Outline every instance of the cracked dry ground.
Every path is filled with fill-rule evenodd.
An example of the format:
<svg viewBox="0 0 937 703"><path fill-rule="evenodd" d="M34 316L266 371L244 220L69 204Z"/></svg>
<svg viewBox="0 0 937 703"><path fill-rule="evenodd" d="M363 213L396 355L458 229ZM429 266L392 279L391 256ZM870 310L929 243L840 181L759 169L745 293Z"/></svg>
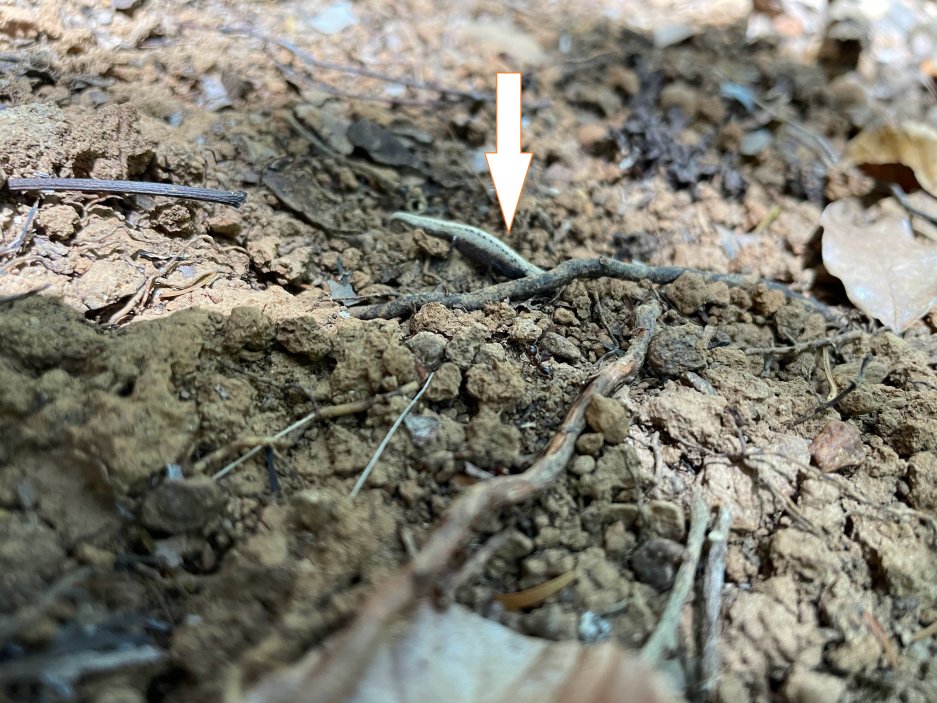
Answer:
<svg viewBox="0 0 937 703"><path fill-rule="evenodd" d="M465 486L529 466L594 372L631 341L635 306L658 295L665 308L640 377L613 399L595 402L566 472L540 497L485 519L463 559L497 537L496 549L456 589L455 600L519 631L553 639L577 639L585 611L603 616L619 643L638 649L657 623L681 558L691 489L733 512L723 596L722 670L714 697L722 701L937 701L934 638L914 635L937 620L937 381L934 337L923 323L902 337L848 323L839 328L765 287L733 288L689 274L662 288L607 279L569 284L553 298L495 304L473 313L430 303L407 319L360 321L336 301L350 290L368 299L422 290L474 290L498 279L432 239L386 225L389 213L416 203L439 215L497 230L499 213L472 161L491 137L493 104L461 100L404 107L324 95L289 74L290 54L205 27L206 5L171 5L175 23L160 25L162 41L140 41L148 14L107 30L139 39L118 53L102 50L100 35L65 26L56 14L40 14L21 34L50 40L5 87L12 103L0 113L1 168L8 174L152 179L247 190L242 210L175 201L44 195L28 250L1 263L4 295L49 285L43 294L0 304L0 606L5 637L0 672L11 701L73 694L94 701L209 700L220 696L232 667L248 681L291 660L351 622L361 604L411 557ZM849 131L816 68L782 64L771 46L748 48L729 30L714 30L662 53L639 36L571 23L581 62L546 55L525 90L535 162L510 244L541 267L596 254L754 274L821 289L814 227L826 189L860 187L846 176L822 173L816 155L774 123L778 141L757 159L735 152L744 115L722 99L706 65L783 77L804 122L840 144ZM71 679L53 668L64 654L104 651L117 646L151 646L166 655L142 666ZM310 412L337 407L348 411L310 425L218 480L211 478L231 458ZM442 74L451 83L485 87L502 45L469 46L457 37L462 75ZM394 436L359 497L347 497L354 481L431 369L435 379L407 423ZM577 579L538 607L511 613L492 599L573 571ZM3 191L0 204L4 241L20 226L33 200ZM527 36L554 47L559 14L548 21L514 17ZM232 104L215 112L199 100L206 75L223 81ZM79 569L75 582L39 611L31 610L52 587ZM832 407L817 408L861 375L861 383ZM727 243L730 230L754 231L778 204L769 226ZM692 685L692 669L676 665L670 677ZM145 285L152 293L126 307ZM15 675L32 667L53 675ZM826 302L844 302L832 286ZM374 33L374 17L357 29Z"/></svg>

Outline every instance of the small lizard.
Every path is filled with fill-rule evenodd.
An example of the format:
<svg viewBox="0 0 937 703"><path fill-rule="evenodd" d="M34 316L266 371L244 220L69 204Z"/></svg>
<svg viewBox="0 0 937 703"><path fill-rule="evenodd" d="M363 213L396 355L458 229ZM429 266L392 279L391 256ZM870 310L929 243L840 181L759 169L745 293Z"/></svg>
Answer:
<svg viewBox="0 0 937 703"><path fill-rule="evenodd" d="M520 278L544 274L544 270L532 264L498 238L483 230L465 224L404 212L396 212L389 217L390 222L398 221L413 227L421 228L429 235L449 241L456 250L478 263L489 265L495 270L510 278Z"/></svg>

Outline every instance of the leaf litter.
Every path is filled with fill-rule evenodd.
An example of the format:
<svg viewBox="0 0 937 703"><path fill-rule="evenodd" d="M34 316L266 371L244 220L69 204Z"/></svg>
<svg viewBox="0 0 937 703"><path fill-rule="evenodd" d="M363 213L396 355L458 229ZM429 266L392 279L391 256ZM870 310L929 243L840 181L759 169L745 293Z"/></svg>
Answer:
<svg viewBox="0 0 937 703"><path fill-rule="evenodd" d="M95 12L66 0L35 13L10 8L2 28L5 67L2 166L7 175L135 177L249 190L248 203L238 212L149 201L44 194L26 246L0 261L0 557L4 643L0 671L69 670L69 680L3 679L6 696L25 701L72 693L87 700L215 700L235 678L249 689L349 632L371 597L395 595L399 574L435 533L455 498L529 466L580 391L636 334L633 310L655 292L612 280L572 284L554 299L492 305L474 313L428 305L408 320L356 321L330 294L336 285L363 298L431 289L473 290L496 279L469 261L386 226L387 215L409 204L497 232L498 211L471 161L493 140L492 67L525 71L525 142L537 155L510 243L541 266L603 254L777 278L806 291L823 280L815 229L827 201L870 196L871 183L850 171L834 173L816 135L840 149L882 109L926 123L929 93L906 81L888 92L896 62L859 61L855 28L824 32L824 66L797 55L798 40L813 41L794 2L770 10L776 39L746 43L747 5L717 2L675 19L672 7L605 5L603 17L574 6L428 12L422 5L396 1L373 13L342 10L326 39L313 30L331 4L122 3ZM622 647L638 650L656 628L683 560L690 487L735 515L724 553L725 585L716 593L718 677L696 678L694 640L658 674L690 700L697 681L721 701L933 700L936 607L933 516L937 506L937 350L928 319L895 333L851 336L765 287L724 289L686 275L659 291L666 305L648 369L612 403L595 403L566 469L543 495L480 520L466 549L429 585L488 620L466 626L467 637L528 635L533 652L552 640L579 662L593 655L575 643L587 613ZM435 431L394 434L358 498L347 493L430 369L437 372L418 410ZM377 676L378 686L479 684L478 671L453 656L429 679ZM16 242L33 202L0 193L3 243ZM501 608L497 595L528 592L572 572L577 579L518 611ZM445 615L416 629L424 653L455 627ZM153 288L118 330L94 324L123 310L145 284ZM207 478L229 457L257 447L256 457L214 484ZM392 662L410 655L393 645L394 629L378 632ZM78 587L60 590L58 575L92 569ZM321 64L255 35L291 39ZM891 302L897 329L915 305ZM182 252L185 260L160 281L161 264ZM156 655L114 665L114 651ZM382 70L415 80L393 83L374 76ZM894 2L888 16L908 19L906 4ZM303 431L271 441L301 417ZM703 29L699 16L736 26ZM608 662L625 661L620 650L607 646Z"/></svg>
<svg viewBox="0 0 937 703"><path fill-rule="evenodd" d="M820 223L823 228L822 254L825 267L842 281L850 300L868 316L880 321L894 331L900 332L925 315L937 304L937 243L915 237L909 218L886 214L872 215L856 200L840 200L828 205L821 214Z"/></svg>

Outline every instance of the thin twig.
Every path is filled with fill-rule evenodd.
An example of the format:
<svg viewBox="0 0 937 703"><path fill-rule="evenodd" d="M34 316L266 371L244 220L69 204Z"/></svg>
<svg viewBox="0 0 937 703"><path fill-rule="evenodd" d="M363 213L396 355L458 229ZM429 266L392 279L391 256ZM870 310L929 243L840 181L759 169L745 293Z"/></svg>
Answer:
<svg viewBox="0 0 937 703"><path fill-rule="evenodd" d="M653 664L658 664L669 651L673 650L676 644L676 632L678 628L682 609L692 589L709 520L709 509L701 494L694 491L691 503L691 519L684 559L677 573L672 591L656 628L641 650L641 658Z"/></svg>
<svg viewBox="0 0 937 703"><path fill-rule="evenodd" d="M30 231L35 217L38 211L39 199L37 199L28 212L20 231L19 236L12 242L8 245L0 249L0 256L19 252L24 244L27 240Z"/></svg>
<svg viewBox="0 0 937 703"><path fill-rule="evenodd" d="M703 596L704 600L699 678L699 689L704 699L711 699L718 680L720 661L719 645L721 633L721 610L728 536L732 518L731 508L723 504L720 508L715 525L708 535L709 547L703 578Z"/></svg>
<svg viewBox="0 0 937 703"><path fill-rule="evenodd" d="M762 347L748 348L743 351L747 355L770 354L782 355L789 354L799 354L806 351L827 346L837 346L861 338L864 332L858 331L850 331L833 337L829 337L802 342L794 345L775 347Z"/></svg>
<svg viewBox="0 0 937 703"><path fill-rule="evenodd" d="M314 420L319 419L327 419L367 411L382 397L399 394L404 394L414 391L418 387L416 382L412 382L400 387L386 396L378 396L361 400L314 410L271 437L265 438L250 450L215 473L212 478L217 481L226 476L243 463L263 450L266 446L275 444L279 440L291 433L306 426ZM200 474L212 463L220 457L230 453L230 446L217 450L199 461L193 468L193 473Z"/></svg>
<svg viewBox="0 0 937 703"><path fill-rule="evenodd" d="M749 277L735 274L725 274L673 266L651 266L635 262L627 263L604 257L593 259L581 259L569 260L544 273L493 285L469 293L451 294L433 292L404 295L393 301L350 309L351 315L363 319L406 317L428 303L439 303L448 307L458 307L470 311L480 309L487 305L505 300L522 300L551 293L577 279L611 278L634 281L646 281L656 284L671 283L684 273L693 272L699 274L709 281L722 281L732 286L747 287L759 282ZM839 322L842 316L832 309L815 300L807 298L784 285L773 281L761 281L769 288L782 292L788 299L802 302L806 307L819 313L827 320Z"/></svg>
<svg viewBox="0 0 937 703"><path fill-rule="evenodd" d="M431 384L435 372L430 372L427 377L423 386L410 402L404 410L397 418L385 436L372 457L362 472L355 484L350 494L352 498L356 497L367 480L377 462L380 458L393 436L406 417L417 404Z"/></svg>
<svg viewBox="0 0 937 703"><path fill-rule="evenodd" d="M468 91L450 88L434 82L422 81L401 77L394 77L372 70L328 62L317 59L291 42L278 38L252 36L276 45L288 51L308 65L321 70L334 71L399 85L418 90L438 93L442 95L455 97L476 102L495 102L495 95L488 92Z"/></svg>
<svg viewBox="0 0 937 703"><path fill-rule="evenodd" d="M909 642L911 643L937 635L937 620L929 625L923 628L910 637Z"/></svg>
<svg viewBox="0 0 937 703"><path fill-rule="evenodd" d="M863 359L858 373L855 378L848 383L846 387L832 398L822 402L813 410L795 419L791 424L792 427L816 416L825 410L833 407L841 401L846 396L855 390L863 383L865 374L869 363L873 357L872 353L867 353Z"/></svg>
<svg viewBox="0 0 937 703"><path fill-rule="evenodd" d="M100 193L111 193L129 195L150 195L219 203L237 208L245 202L247 194L242 191L228 191L154 182L102 179L78 178L16 178L10 177L5 184L10 191L66 191Z"/></svg>
<svg viewBox="0 0 937 703"><path fill-rule="evenodd" d="M384 583L383 587L374 593L360 611L356 620L337 637L327 652L312 651L294 665L266 677L244 694L242 703L277 703L295 700L298 695L307 703L323 703L342 699L357 683L375 648L375 644L385 632L388 624L436 586L440 575L450 568L453 558L470 539L475 525L504 507L529 500L554 482L563 472L574 454L576 440L586 426L585 412L596 395L612 396L616 390L634 378L642 368L661 308L655 299L636 308L632 345L624 355L604 367L571 405L564 420L540 455L528 469L521 474L502 476L470 486L450 507L445 517L410 564Z"/></svg>
<svg viewBox="0 0 937 703"><path fill-rule="evenodd" d="M888 662L892 669L896 671L900 669L900 662L896 651L890 637L872 611L860 605L859 607L861 614L863 620L875 639L878 641Z"/></svg>
<svg viewBox="0 0 937 703"><path fill-rule="evenodd" d="M937 225L937 217L915 206L910 200L906 192L897 184L890 184L889 188L892 194L906 211L910 215L918 217L934 225Z"/></svg>
<svg viewBox="0 0 937 703"><path fill-rule="evenodd" d="M76 681L87 675L112 671L130 666L158 663L168 657L167 652L154 646L148 644L131 648L100 652L95 650L66 654L40 654L0 664L0 684L57 680L68 682Z"/></svg>
<svg viewBox="0 0 937 703"><path fill-rule="evenodd" d="M107 321L107 325L116 325L134 310L141 310L145 304L158 279L166 276L181 263L181 258L200 237L196 236L189 239L179 251L168 260L154 273L147 277L135 293L121 308L109 317Z"/></svg>

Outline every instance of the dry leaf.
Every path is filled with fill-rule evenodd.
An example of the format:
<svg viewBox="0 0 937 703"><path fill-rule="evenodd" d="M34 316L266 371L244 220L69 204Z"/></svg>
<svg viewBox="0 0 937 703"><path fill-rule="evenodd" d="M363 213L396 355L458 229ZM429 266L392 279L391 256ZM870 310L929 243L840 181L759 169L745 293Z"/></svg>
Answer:
<svg viewBox="0 0 937 703"><path fill-rule="evenodd" d="M574 641L554 642L525 636L455 605L441 612L424 602L408 621L386 631L353 693L340 703L407 703L411 701L444 701L448 703L601 703L675 703L680 700L648 665L611 642L587 646ZM300 702L303 696L282 697L283 689L295 685L299 670L276 673L242 699L246 703L290 700ZM303 686L306 691L317 689L315 676ZM331 666L346 666L346 662L333 662Z"/></svg>
<svg viewBox="0 0 937 703"><path fill-rule="evenodd" d="M859 202L854 200L842 200L829 204L821 215L820 223L823 227L822 256L826 269L844 283L848 297L861 311L899 332L924 315L937 304L937 244L915 238L908 219L885 215L872 222Z"/></svg>
<svg viewBox="0 0 937 703"><path fill-rule="evenodd" d="M863 131L850 141L845 150L844 156L847 162L863 165L901 164L911 169L919 185L937 198L937 128L925 123L915 122L906 122L900 125L885 125Z"/></svg>

